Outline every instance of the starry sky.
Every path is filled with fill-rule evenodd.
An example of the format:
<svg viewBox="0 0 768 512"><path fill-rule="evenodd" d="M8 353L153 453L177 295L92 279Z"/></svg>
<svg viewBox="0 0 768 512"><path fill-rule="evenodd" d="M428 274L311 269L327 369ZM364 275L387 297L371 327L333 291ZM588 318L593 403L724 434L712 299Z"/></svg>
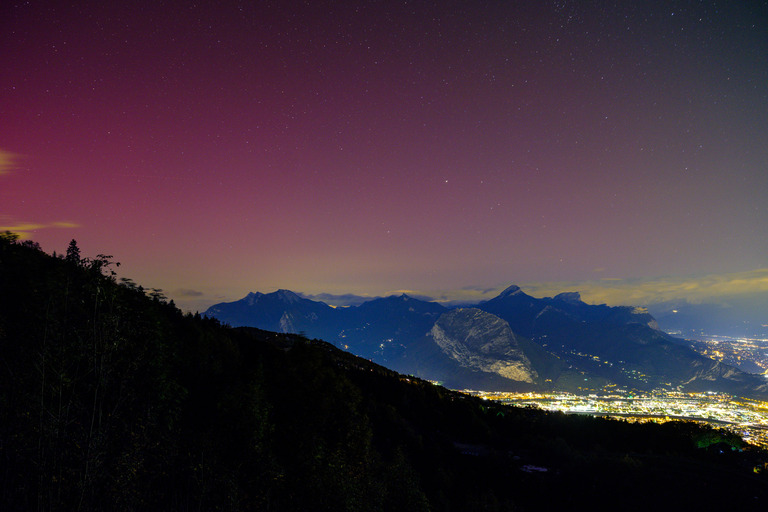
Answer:
<svg viewBox="0 0 768 512"><path fill-rule="evenodd" d="M110 254L121 263L120 273L147 287L161 288L181 306L191 311L253 292L285 288L310 294L385 295L403 290L443 300L487 299L514 282L536 296L578 289L588 302L643 303L668 299L768 293L768 2L662 1L278 1L26 2L11 0L0 6L0 226L40 243L45 251L63 251L74 237L85 255Z"/></svg>

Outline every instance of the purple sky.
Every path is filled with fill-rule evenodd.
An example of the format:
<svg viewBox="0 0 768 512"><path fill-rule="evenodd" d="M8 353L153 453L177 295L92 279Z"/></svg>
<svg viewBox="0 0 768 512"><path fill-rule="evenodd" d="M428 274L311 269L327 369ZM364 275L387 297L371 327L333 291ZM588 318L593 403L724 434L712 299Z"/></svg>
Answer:
<svg viewBox="0 0 768 512"><path fill-rule="evenodd" d="M768 5L764 2L549 2L521 1L197 2L77 2L74 7L51 6L62 2L3 2L0 19L0 225L41 243L45 251L63 251L71 238L77 239L84 254L111 253L122 265L119 272L148 287L159 287L184 308L197 309L252 292L286 288L307 293L381 295L405 289L439 298L484 298L514 282L539 295L579 289L589 301L616 303L768 292Z"/></svg>

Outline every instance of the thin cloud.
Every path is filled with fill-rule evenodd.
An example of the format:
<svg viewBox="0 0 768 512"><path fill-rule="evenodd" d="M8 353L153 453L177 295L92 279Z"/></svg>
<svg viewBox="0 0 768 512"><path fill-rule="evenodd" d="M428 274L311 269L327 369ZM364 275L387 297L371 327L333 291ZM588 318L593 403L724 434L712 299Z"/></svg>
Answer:
<svg viewBox="0 0 768 512"><path fill-rule="evenodd" d="M5 225L0 225L0 232L10 231L18 235L22 239L28 239L32 237L32 232L43 229L69 229L81 227L76 223L68 221L58 221L47 223L42 223L18 221L12 218L6 216L0 215L0 221ZM17 168L16 162L22 156L0 148L0 176L10 174L12 170Z"/></svg>
<svg viewBox="0 0 768 512"><path fill-rule="evenodd" d="M198 290L186 289L183 288L181 289L176 290L174 294L177 295L184 297L199 297L204 295L204 293Z"/></svg>
<svg viewBox="0 0 768 512"><path fill-rule="evenodd" d="M596 281L540 283L530 283L521 285L526 292L538 296L552 296L564 291L579 291L585 302L615 305L644 305L684 299L690 302L697 303L713 301L718 302L728 298L764 294L768 294L768 269L757 269L743 272L682 277L667 277L638 280L632 280L613 278Z"/></svg>
<svg viewBox="0 0 768 512"><path fill-rule="evenodd" d="M0 175L9 174L11 170L17 167L16 162L20 155L1 149L0 150Z"/></svg>
<svg viewBox="0 0 768 512"><path fill-rule="evenodd" d="M672 301L685 300L692 303L725 303L731 299L740 299L768 297L768 267L745 272L676 277L663 277L643 279L628 279L612 277L603 277L593 280L575 281L506 283L495 288L488 288L477 286L470 286L449 290L428 290L417 292L405 292L413 296L421 295L439 297L437 301L447 306L482 302L498 295L511 284L518 284L524 292L535 297L553 297L562 292L579 292L583 301L593 304L643 306Z"/></svg>
<svg viewBox="0 0 768 512"><path fill-rule="evenodd" d="M470 286L466 286L461 288L462 291L473 292L478 292L482 295L486 295L493 292L497 292L497 288L490 287Z"/></svg>
<svg viewBox="0 0 768 512"><path fill-rule="evenodd" d="M384 294L384 296L400 295L404 294L409 295L417 293L419 293L418 291L409 289L398 289L400 290L395 290L389 291Z"/></svg>
<svg viewBox="0 0 768 512"><path fill-rule="evenodd" d="M426 290L399 290L388 293L384 295L400 295L404 293L414 298L427 301L436 302L449 307L459 305L475 304L489 299L498 294L503 288L498 289L479 286L466 286L458 289Z"/></svg>
<svg viewBox="0 0 768 512"><path fill-rule="evenodd" d="M26 222L16 223L9 225L0 226L0 231L10 231L19 235L20 239L27 239L31 238L32 232L43 229L69 229L81 227L79 224L67 221L56 221L58 222L46 223L36 223Z"/></svg>

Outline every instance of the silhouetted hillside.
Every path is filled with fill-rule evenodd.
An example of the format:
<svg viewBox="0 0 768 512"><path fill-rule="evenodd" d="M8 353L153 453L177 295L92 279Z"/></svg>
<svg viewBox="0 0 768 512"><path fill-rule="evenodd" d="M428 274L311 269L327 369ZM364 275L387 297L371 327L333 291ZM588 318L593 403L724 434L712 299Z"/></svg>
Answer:
<svg viewBox="0 0 768 512"><path fill-rule="evenodd" d="M424 511L593 509L601 502L623 510L662 509L761 509L768 503L768 479L754 472L768 461L763 451L744 448L743 441L729 434L689 423L637 424L514 408L473 398L394 372L317 340L247 328L226 328L214 320L182 313L158 291L115 280L108 255L82 259L73 243L64 257L53 257L7 233L0 236L0 508L6 510L318 510Z"/></svg>

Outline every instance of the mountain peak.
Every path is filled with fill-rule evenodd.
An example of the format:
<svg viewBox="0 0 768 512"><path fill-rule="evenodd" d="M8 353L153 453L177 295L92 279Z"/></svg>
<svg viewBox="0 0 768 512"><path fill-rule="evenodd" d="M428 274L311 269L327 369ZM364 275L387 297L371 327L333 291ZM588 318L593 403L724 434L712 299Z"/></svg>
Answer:
<svg viewBox="0 0 768 512"><path fill-rule="evenodd" d="M574 304L578 304L582 302L579 292L564 292L555 296L553 299Z"/></svg>
<svg viewBox="0 0 768 512"><path fill-rule="evenodd" d="M284 289L280 289L275 292L277 298L284 302L289 303L295 303L300 301L302 299L297 294L289 290Z"/></svg>
<svg viewBox="0 0 768 512"><path fill-rule="evenodd" d="M248 305L254 305L259 299L261 297L265 295L260 292L249 292L243 300L245 300Z"/></svg>
<svg viewBox="0 0 768 512"><path fill-rule="evenodd" d="M519 294L523 293L520 288L520 287L515 285L511 285L499 294L498 298L502 298Z"/></svg>
<svg viewBox="0 0 768 512"><path fill-rule="evenodd" d="M378 300L382 300L388 303L396 303L405 302L414 299L403 292L402 294L398 295L389 295L385 297L381 297L367 302L373 302Z"/></svg>

